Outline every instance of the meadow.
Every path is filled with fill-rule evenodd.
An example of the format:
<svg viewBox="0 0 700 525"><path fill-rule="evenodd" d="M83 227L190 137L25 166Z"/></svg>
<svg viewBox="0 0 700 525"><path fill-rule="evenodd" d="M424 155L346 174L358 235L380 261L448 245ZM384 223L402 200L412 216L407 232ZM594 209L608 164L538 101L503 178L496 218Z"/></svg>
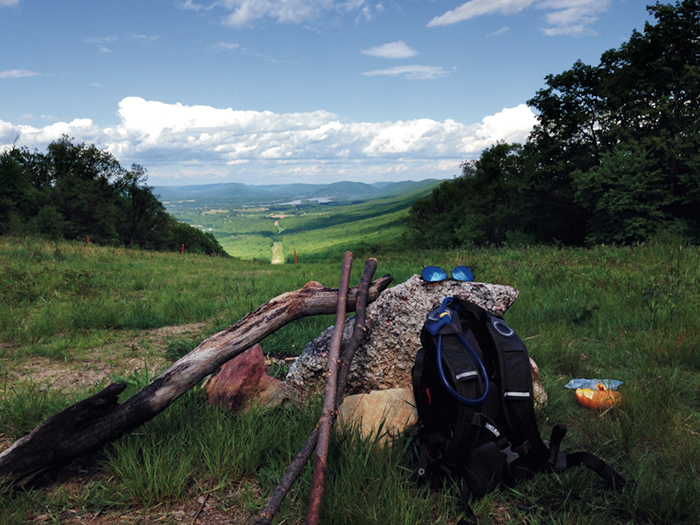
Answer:
<svg viewBox="0 0 700 525"><path fill-rule="evenodd" d="M376 245L355 259L351 283L358 283L366 254L378 258L377 276L391 273L396 284L419 272L422 264L436 264L448 269L462 263L471 267L478 281L505 284L518 288L521 295L504 317L525 341L538 366L550 401L537 417L545 439L556 422L570 427L562 449L595 452L636 485L620 493L600 489L597 476L581 467L556 475L540 475L513 488L502 488L471 505L482 523L695 523L700 512L700 319L700 248L660 242L627 247L562 248L538 247L407 252ZM267 262L171 253L156 253L31 238L0 237L0 447L5 447L50 415L116 380L128 382L127 397L149 382L152 377L210 335L230 325L271 298L312 280L337 288L342 254L332 252L309 263L271 265ZM271 489L318 420L318 400L310 400L306 410L287 408L228 415L208 406L197 387L149 423L95 454L19 489L0 488L0 523L196 523L242 523L263 506ZM457 487L434 490L416 485L412 475L414 452L408 435L385 450L349 431L334 434L320 522L338 524L454 524L461 516ZM572 378L622 379L624 403L606 412L593 411L579 406L564 385ZM295 321L260 343L268 356L297 356L306 344L334 322L333 315ZM306 513L312 470L307 469L286 500L274 523L302 523ZM270 372L282 376L285 366L273 365Z"/></svg>

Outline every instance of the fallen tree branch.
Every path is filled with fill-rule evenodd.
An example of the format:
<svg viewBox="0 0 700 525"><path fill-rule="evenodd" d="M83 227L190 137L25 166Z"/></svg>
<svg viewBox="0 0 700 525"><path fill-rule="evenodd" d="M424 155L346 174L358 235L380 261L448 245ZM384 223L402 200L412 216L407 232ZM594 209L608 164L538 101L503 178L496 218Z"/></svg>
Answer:
<svg viewBox="0 0 700 525"><path fill-rule="evenodd" d="M358 287L355 321L352 335L341 356L339 366L336 399L336 406L340 404L346 386L348 373L354 354L366 333L366 308L368 301L367 295L371 280L376 270L377 260L371 257L366 263L365 268ZM280 481L271 494L263 510L248 523L256 525L266 525L270 524L292 486L297 480L316 447L319 431L317 426L311 433L302 447L283 475Z"/></svg>
<svg viewBox="0 0 700 525"><path fill-rule="evenodd" d="M344 256L339 287L339 296L336 311L336 319L329 349L325 381L324 402L322 413L318 427L319 429L316 448L316 458L312 482L312 486L307 517L307 525L318 525L320 509L322 499L327 462L331 428L335 418L337 390L338 368L347 307L347 294L352 263L353 255L349 250Z"/></svg>
<svg viewBox="0 0 700 525"><path fill-rule="evenodd" d="M269 301L228 328L203 341L198 347L175 363L152 382L120 405L117 400L125 385L117 383L110 385L101 392L55 415L18 440L0 455L0 478L4 483L17 484L27 480L46 470L66 464L78 457L97 450L108 443L148 421L164 410L178 398L229 360L291 321L308 316L334 313L338 298L338 290L327 288L316 282L309 282L301 289L283 294ZM375 300L391 281L391 275L375 280L370 289L370 301ZM352 289L348 296L348 310L355 310L358 289Z"/></svg>

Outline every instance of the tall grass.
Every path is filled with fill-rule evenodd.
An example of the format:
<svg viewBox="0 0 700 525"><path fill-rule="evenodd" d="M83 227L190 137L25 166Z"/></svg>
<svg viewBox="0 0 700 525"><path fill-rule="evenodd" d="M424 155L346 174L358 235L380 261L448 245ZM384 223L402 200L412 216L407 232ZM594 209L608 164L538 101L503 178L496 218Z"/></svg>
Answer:
<svg viewBox="0 0 700 525"><path fill-rule="evenodd" d="M378 275L389 273L400 283L419 271L421 264L470 265L479 281L513 285L521 294L506 316L508 323L523 337L539 366L550 403L537 415L543 438L558 421L570 427L562 448L595 452L637 485L621 493L599 490L597 476L582 468L555 475L541 475L512 489L504 488L472 505L481 521L549 523L694 523L699 515L700 413L700 287L700 251L697 247L649 244L632 247L577 249L546 247L411 252L378 252ZM43 349L62 349L56 359L72 359L72 344L85 346L85 339L110 341L110 334L191 321L210 321L209 333L223 328L271 298L314 279L334 288L339 278L340 258L321 263L275 266L178 254L155 254L82 245L1 238L0 255L3 288L0 333L6 371ZM194 389L153 421L115 443L98 462L109 481L94 481L84 499L35 488L25 493L0 493L0 522L21 523L27 513L40 514L48 504L57 517L62 510L88 506L92 511L138 507L167 520L167 505L191 501L205 487L214 491L222 508L233 505L232 487L254 487L236 496L235 505L251 515L258 509L317 420L318 406L234 415L221 413L205 404L201 392ZM461 514L455 486L436 491L416 486L411 476L410 440L399 441L390 449L381 449L349 432L334 436L322 514L323 523L455 523ZM21 384L7 385L0 403L0 432L14 437L71 401L62 394ZM605 413L580 407L563 384L576 377L623 379L623 404ZM332 323L332 317L299 320L263 341L263 349L287 355L298 354L306 343ZM299 523L305 514L311 475L307 469L281 510L278 522ZM187 352L197 340L174 340L168 349L172 359ZM145 375L131 378L131 392L149 380ZM357 260L352 281L358 282L363 262Z"/></svg>

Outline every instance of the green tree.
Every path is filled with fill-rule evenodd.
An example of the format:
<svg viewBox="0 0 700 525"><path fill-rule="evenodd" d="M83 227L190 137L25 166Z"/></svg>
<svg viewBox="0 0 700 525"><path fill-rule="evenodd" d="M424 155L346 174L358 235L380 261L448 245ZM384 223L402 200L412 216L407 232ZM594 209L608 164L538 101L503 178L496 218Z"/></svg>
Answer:
<svg viewBox="0 0 700 525"><path fill-rule="evenodd" d="M10 152L5 152L0 157L0 195L0 234L15 233L24 233L26 229L26 222L31 215L36 212L38 197L17 158Z"/></svg>
<svg viewBox="0 0 700 525"><path fill-rule="evenodd" d="M604 109L604 101L600 94L600 86L605 75L603 70L577 61L571 69L557 75L549 75L545 78L547 87L539 91L527 103L538 112L538 122L523 150L526 157L528 197L531 204L528 215L529 229L539 242L557 241L566 244L583 244L586 235L587 211L577 204L575 197L574 172L589 169L598 164L601 152L606 151L611 139L607 134L607 115Z"/></svg>
<svg viewBox="0 0 700 525"><path fill-rule="evenodd" d="M672 216L695 224L696 231L700 215L698 200L700 196L700 178L698 174L698 157L700 153L700 138L698 122L700 118L700 0L683 0L672 5L658 3L648 8L656 23L646 23L642 33L635 31L630 39L617 50L609 51L602 56L602 66L610 72L603 90L609 111L614 121L613 132L617 142L640 144L645 151L648 160L661 174L665 188L671 198L666 200L666 211Z"/></svg>
<svg viewBox="0 0 700 525"><path fill-rule="evenodd" d="M3 189L0 199L0 234L16 234L39 233L53 238L84 239L88 234L92 242L116 245L125 245L158 250L177 250L185 243L189 252L226 255L214 237L185 224L180 223L170 216L146 184L147 176L145 168L135 164L128 170L123 169L111 154L92 145L76 144L65 136L48 146L46 153L14 148L0 155L0 185Z"/></svg>
<svg viewBox="0 0 700 525"><path fill-rule="evenodd" d="M522 233L524 228L523 216L522 212L524 205L521 192L523 181L523 169L520 145L501 142L485 150L475 165L475 169L461 207L462 217L457 230L458 237L466 242L478 245L503 244L516 232Z"/></svg>
<svg viewBox="0 0 700 525"><path fill-rule="evenodd" d="M416 238L421 246L443 248L462 245L484 245L501 244L517 238L524 239L527 235L523 211L527 203L527 196L523 194L523 166L520 145L500 143L484 150L479 161L462 163L462 175L444 183L434 190L430 198L416 202L409 212L409 226L416 232Z"/></svg>
<svg viewBox="0 0 700 525"><path fill-rule="evenodd" d="M167 214L164 207L153 194L151 188L146 185L147 177L147 171L141 166L133 163L131 170L124 172L115 184L121 196L121 213L124 217L120 223L120 234L125 244L131 246L137 246L148 249L158 246L162 243L159 237L163 235L160 231L168 225L165 218Z"/></svg>
<svg viewBox="0 0 700 525"><path fill-rule="evenodd" d="M464 222L463 212L465 195L469 193L475 171L475 164L471 162L465 162L461 165L462 175L444 183L434 189L429 198L416 201L409 211L407 222L413 233L414 242L421 247L429 247L446 248L462 244L462 240L458 237L457 228Z"/></svg>
<svg viewBox="0 0 700 525"><path fill-rule="evenodd" d="M664 210L671 198L665 188L663 174L648 158L646 152L641 146L621 144L610 153L603 154L599 165L587 171L577 174L577 200L592 211L587 239L591 243L627 243L643 241L663 228L668 222L670 217Z"/></svg>

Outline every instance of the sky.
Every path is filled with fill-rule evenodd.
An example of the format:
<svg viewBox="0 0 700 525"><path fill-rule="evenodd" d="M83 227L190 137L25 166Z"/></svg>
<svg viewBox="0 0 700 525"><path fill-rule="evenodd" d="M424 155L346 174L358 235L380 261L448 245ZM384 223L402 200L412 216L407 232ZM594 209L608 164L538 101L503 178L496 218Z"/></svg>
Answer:
<svg viewBox="0 0 700 525"><path fill-rule="evenodd" d="M44 152L48 144L66 135L78 143L93 144L112 153L125 169L136 163L147 169L149 185L181 185L235 182L250 184L374 182L452 178L460 173L459 165L499 141L524 143L537 118L526 102L546 86L545 76L569 70L578 59L595 66L606 49L618 48L650 19L643 0L245 0L0 0L0 152L14 145Z"/></svg>

